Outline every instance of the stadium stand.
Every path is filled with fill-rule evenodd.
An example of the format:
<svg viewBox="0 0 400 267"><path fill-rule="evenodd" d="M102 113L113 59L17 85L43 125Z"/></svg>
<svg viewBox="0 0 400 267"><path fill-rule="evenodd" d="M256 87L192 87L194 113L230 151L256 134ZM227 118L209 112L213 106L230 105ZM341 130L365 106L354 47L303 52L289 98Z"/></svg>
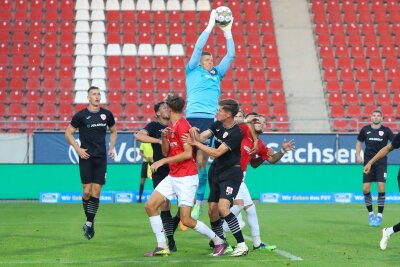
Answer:
<svg viewBox="0 0 400 267"><path fill-rule="evenodd" d="M314 34L319 53L322 78L325 84L325 92L331 118L340 118L341 120L333 121L332 126L333 131L355 131L354 122L345 119L352 119L361 124L369 122L369 117L373 109L380 109L383 113L386 122L394 122L399 113L398 102L394 101L400 80L398 58L399 60L398 48L400 36L400 8L397 0L364 0L358 1L320 0L310 0L310 10L314 25ZM396 125L388 123L388 127L395 131L399 131Z"/></svg>

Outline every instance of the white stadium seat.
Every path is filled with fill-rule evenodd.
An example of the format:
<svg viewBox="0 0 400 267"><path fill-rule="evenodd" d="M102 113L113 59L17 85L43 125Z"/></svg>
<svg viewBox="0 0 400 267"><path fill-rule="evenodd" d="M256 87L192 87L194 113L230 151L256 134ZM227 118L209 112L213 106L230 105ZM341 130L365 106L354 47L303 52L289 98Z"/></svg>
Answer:
<svg viewBox="0 0 400 267"><path fill-rule="evenodd" d="M99 32L105 33L106 31L105 26L103 21L94 21L93 23L92 21L91 31L92 33Z"/></svg>
<svg viewBox="0 0 400 267"><path fill-rule="evenodd" d="M75 17L75 20L78 21L88 21L90 19L89 10L77 10Z"/></svg>
<svg viewBox="0 0 400 267"><path fill-rule="evenodd" d="M105 68L101 67L93 67L91 70L91 79L105 79L106 77Z"/></svg>
<svg viewBox="0 0 400 267"><path fill-rule="evenodd" d="M90 78L89 69L90 68L84 67L77 67L76 69L75 67L74 79L88 79Z"/></svg>
<svg viewBox="0 0 400 267"><path fill-rule="evenodd" d="M153 55L156 56L168 56L168 48L166 44L156 44L154 47L154 51Z"/></svg>
<svg viewBox="0 0 400 267"><path fill-rule="evenodd" d="M74 64L75 67L89 67L90 65L89 61L89 57L88 56L78 55L80 56L76 56Z"/></svg>
<svg viewBox="0 0 400 267"><path fill-rule="evenodd" d="M150 4L149 0L138 0L136 4L136 10L150 10Z"/></svg>
<svg viewBox="0 0 400 267"><path fill-rule="evenodd" d="M78 32L75 37L74 43L75 42L77 45L78 43L83 44L89 44L90 42L89 37L89 33L83 32Z"/></svg>
<svg viewBox="0 0 400 267"><path fill-rule="evenodd" d="M196 10L199 11L207 11L211 10L210 2L207 0L198 0L197 3Z"/></svg>
<svg viewBox="0 0 400 267"><path fill-rule="evenodd" d="M106 5L106 10L120 10L120 8L118 0L107 0Z"/></svg>
<svg viewBox="0 0 400 267"><path fill-rule="evenodd" d="M106 42L105 38L105 34L103 33L92 33L91 38L91 43L94 44L105 44Z"/></svg>
<svg viewBox="0 0 400 267"><path fill-rule="evenodd" d="M90 87L89 82L89 80L87 79L76 79L75 81L75 85L74 90L77 91L85 91Z"/></svg>
<svg viewBox="0 0 400 267"><path fill-rule="evenodd" d="M168 0L167 5L166 7L167 11L171 11L175 10L180 11L181 9L180 3L179 0Z"/></svg>
<svg viewBox="0 0 400 267"><path fill-rule="evenodd" d="M75 9L76 10L89 10L89 4L88 0L76 0Z"/></svg>
<svg viewBox="0 0 400 267"><path fill-rule="evenodd" d="M107 90L105 80L103 79L93 79L91 83L92 86L95 86L99 88L101 92ZM103 98L103 95L102 96Z"/></svg>
<svg viewBox="0 0 400 267"><path fill-rule="evenodd" d="M77 44L75 48L75 55L90 55L90 51L89 46L88 44Z"/></svg>
<svg viewBox="0 0 400 267"><path fill-rule="evenodd" d="M151 4L151 10L154 11L159 11L157 10L164 11L166 9L164 0L153 0Z"/></svg>
<svg viewBox="0 0 400 267"><path fill-rule="evenodd" d="M93 21L105 21L106 19L105 20L105 15L103 10L95 10L93 11L92 11L90 20Z"/></svg>
<svg viewBox="0 0 400 267"><path fill-rule="evenodd" d="M92 56L91 61L91 62L90 66L93 67L106 67L106 65L105 56Z"/></svg>
<svg viewBox="0 0 400 267"><path fill-rule="evenodd" d="M122 55L127 56L135 56L137 55L137 51L136 46L135 44L124 44L123 47L122 51Z"/></svg>
<svg viewBox="0 0 400 267"><path fill-rule="evenodd" d="M107 49L107 55L110 56L117 56L121 55L121 48L119 44L108 44Z"/></svg>
<svg viewBox="0 0 400 267"><path fill-rule="evenodd" d="M185 11L194 11L196 10L196 6L194 0L184 0L182 3L182 10Z"/></svg>
<svg viewBox="0 0 400 267"><path fill-rule="evenodd" d="M91 55L93 56L98 55L102 56L106 54L105 47L103 44L93 44L91 48Z"/></svg>
<svg viewBox="0 0 400 267"><path fill-rule="evenodd" d="M138 55L141 56L151 56L153 55L152 46L151 44L140 44L138 50Z"/></svg>
<svg viewBox="0 0 400 267"><path fill-rule="evenodd" d="M103 10L105 9L104 2L103 0L92 0L91 3L91 8L92 12L94 10Z"/></svg>
<svg viewBox="0 0 400 267"><path fill-rule="evenodd" d="M182 45L180 44L171 44L170 47L169 55L172 56L184 56L184 50Z"/></svg>
<svg viewBox="0 0 400 267"><path fill-rule="evenodd" d="M75 32L88 32L90 31L89 22L87 21L77 21L75 28Z"/></svg>
<svg viewBox="0 0 400 267"><path fill-rule="evenodd" d="M135 10L135 6L133 0L122 0L121 6L121 10L127 11L130 10Z"/></svg>

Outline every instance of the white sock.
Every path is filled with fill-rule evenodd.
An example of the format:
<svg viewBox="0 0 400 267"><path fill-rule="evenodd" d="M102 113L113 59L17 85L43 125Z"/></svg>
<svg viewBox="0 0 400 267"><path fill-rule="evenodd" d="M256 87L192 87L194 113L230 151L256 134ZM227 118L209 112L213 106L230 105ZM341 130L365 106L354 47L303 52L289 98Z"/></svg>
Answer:
<svg viewBox="0 0 400 267"><path fill-rule="evenodd" d="M203 202L202 200L196 200L196 205L200 205L201 206Z"/></svg>
<svg viewBox="0 0 400 267"><path fill-rule="evenodd" d="M386 228L385 231L389 236L393 234L394 232L394 231L393 227L388 227L390 228Z"/></svg>
<svg viewBox="0 0 400 267"><path fill-rule="evenodd" d="M230 209L233 214L234 214L237 218L243 208L243 206L239 205L233 205Z"/></svg>
<svg viewBox="0 0 400 267"><path fill-rule="evenodd" d="M162 221L160 215L156 215L158 216L153 216L149 217L150 223L153 231L156 236L156 238L158 243L158 247L165 248L167 248L166 240L163 227Z"/></svg>
<svg viewBox="0 0 400 267"><path fill-rule="evenodd" d="M245 242L241 242L236 244L238 245L236 246L240 247L247 248L247 246Z"/></svg>
<svg viewBox="0 0 400 267"><path fill-rule="evenodd" d="M222 240L219 238L215 240L217 241L214 241L214 239L216 236L216 234L206 225L202 222L197 220L196 223L196 227L195 225L194 230L205 236L209 237L208 238L213 240L215 245L223 244L218 239Z"/></svg>
<svg viewBox="0 0 400 267"><path fill-rule="evenodd" d="M377 216L377 217L381 217L382 218L383 217L382 213L378 213Z"/></svg>
<svg viewBox="0 0 400 267"><path fill-rule="evenodd" d="M261 242L260 237L260 231L258 219L256 209L254 204L247 209L246 210L247 218L250 230L251 230L251 234L253 238L253 243L255 247L258 247L259 246Z"/></svg>
<svg viewBox="0 0 400 267"><path fill-rule="evenodd" d="M92 227L93 223L88 221L87 220L85 224L90 227Z"/></svg>
<svg viewBox="0 0 400 267"><path fill-rule="evenodd" d="M369 212L369 214L370 216L375 214L374 213L373 211L371 212Z"/></svg>

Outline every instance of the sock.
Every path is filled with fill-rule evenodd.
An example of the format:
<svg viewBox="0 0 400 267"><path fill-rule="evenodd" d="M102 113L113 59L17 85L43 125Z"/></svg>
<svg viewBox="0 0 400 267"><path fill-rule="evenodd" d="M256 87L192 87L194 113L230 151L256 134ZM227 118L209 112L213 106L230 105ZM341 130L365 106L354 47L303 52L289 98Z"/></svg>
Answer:
<svg viewBox="0 0 400 267"><path fill-rule="evenodd" d="M245 241L244 240L242 232L240 229L237 219L233 213L229 213L224 219L225 219L232 233L237 241L237 243L241 243Z"/></svg>
<svg viewBox="0 0 400 267"><path fill-rule="evenodd" d="M180 220L180 211L179 208L175 216L175 217L172 218L172 226L173 232L175 232L179 224Z"/></svg>
<svg viewBox="0 0 400 267"><path fill-rule="evenodd" d="M153 216L149 217L150 222L153 232L156 236L157 241L158 243L158 247L165 248L167 248L166 239L164 233L161 217L158 214L157 216Z"/></svg>
<svg viewBox="0 0 400 267"><path fill-rule="evenodd" d="M198 171L199 183L198 188L196 194L196 199L199 201L203 201L206 187L207 181L207 172L206 168L199 168Z"/></svg>
<svg viewBox="0 0 400 267"><path fill-rule="evenodd" d="M385 192L381 193L378 193L378 213L382 214L384 209L385 199Z"/></svg>
<svg viewBox="0 0 400 267"><path fill-rule="evenodd" d="M393 234L394 232L394 227L389 227L385 229L386 234L390 235L389 236Z"/></svg>
<svg viewBox="0 0 400 267"><path fill-rule="evenodd" d="M200 200L196 199L196 203L194 204L199 205L201 206L203 202L204 201Z"/></svg>
<svg viewBox="0 0 400 267"><path fill-rule="evenodd" d="M260 231L258 219L256 209L254 204L253 204L246 210L247 218L249 226L253 240L253 245L256 247L260 246L261 242L260 237Z"/></svg>
<svg viewBox="0 0 400 267"><path fill-rule="evenodd" d="M364 194L364 199L366 207L368 211L368 212L372 212L373 211L372 204L372 198L370 192L366 194Z"/></svg>
<svg viewBox="0 0 400 267"><path fill-rule="evenodd" d="M87 222L92 223L93 223L95 217L99 206L99 198L94 198L96 197L91 196L88 201L87 210Z"/></svg>
<svg viewBox="0 0 400 267"><path fill-rule="evenodd" d="M400 223L397 224L392 227L391 227L394 232L395 233L400 231Z"/></svg>
<svg viewBox="0 0 400 267"><path fill-rule="evenodd" d="M210 239L212 239L215 245L218 245L223 243L223 239L221 242L221 239L209 228L202 222L197 220L196 223L196 227L195 225L194 230L205 236L206 236Z"/></svg>
<svg viewBox="0 0 400 267"><path fill-rule="evenodd" d="M87 208L89 200L85 200L82 196L82 203L83 207L86 217L88 216L87 212Z"/></svg>
<svg viewBox="0 0 400 267"><path fill-rule="evenodd" d="M222 225L222 220L219 218L218 220L214 222L210 221L212 231L219 237L222 239L225 239L225 236Z"/></svg>
<svg viewBox="0 0 400 267"><path fill-rule="evenodd" d="M142 197L144 189L144 184L140 184L139 195L139 201L143 200L142 199Z"/></svg>
<svg viewBox="0 0 400 267"><path fill-rule="evenodd" d="M173 233L174 233L173 228L173 220L170 212L169 210L167 211L161 211L160 215L163 225L166 236L169 242L174 242Z"/></svg>
<svg viewBox="0 0 400 267"><path fill-rule="evenodd" d="M233 205L230 209L233 214L237 217L240 213L241 211L244 207L240 205Z"/></svg>
<svg viewBox="0 0 400 267"><path fill-rule="evenodd" d="M377 217L380 217L382 220L383 214L381 213L377 213Z"/></svg>

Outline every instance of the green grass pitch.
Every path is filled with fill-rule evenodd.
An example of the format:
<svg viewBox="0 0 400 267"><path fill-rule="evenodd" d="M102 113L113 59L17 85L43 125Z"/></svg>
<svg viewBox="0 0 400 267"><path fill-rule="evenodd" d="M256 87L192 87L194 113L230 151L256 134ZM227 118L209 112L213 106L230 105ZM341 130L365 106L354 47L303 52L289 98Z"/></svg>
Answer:
<svg viewBox="0 0 400 267"><path fill-rule="evenodd" d="M85 240L81 227L85 218L80 204L0 203L0 266L181 266L336 266L398 266L400 261L400 236L393 235L386 251L379 251L380 228L367 226L367 213L363 205L344 204L256 204L260 222L262 239L271 244L276 244L279 249L304 260L299 261L290 259L277 253L264 251L250 251L249 256L237 258L225 256L217 258L206 255L212 251L208 247L208 239L189 229L184 232L177 229L176 236L178 251L167 257L144 258L143 254L153 249L156 242L142 204L101 204L96 220L96 236L91 240ZM391 226L400 220L400 206L393 204L387 204L385 209L383 226ZM248 238L250 234L247 225L243 231ZM209 224L206 213L200 219ZM234 243L233 237L228 235L228 240ZM251 247L251 240L245 242Z"/></svg>

